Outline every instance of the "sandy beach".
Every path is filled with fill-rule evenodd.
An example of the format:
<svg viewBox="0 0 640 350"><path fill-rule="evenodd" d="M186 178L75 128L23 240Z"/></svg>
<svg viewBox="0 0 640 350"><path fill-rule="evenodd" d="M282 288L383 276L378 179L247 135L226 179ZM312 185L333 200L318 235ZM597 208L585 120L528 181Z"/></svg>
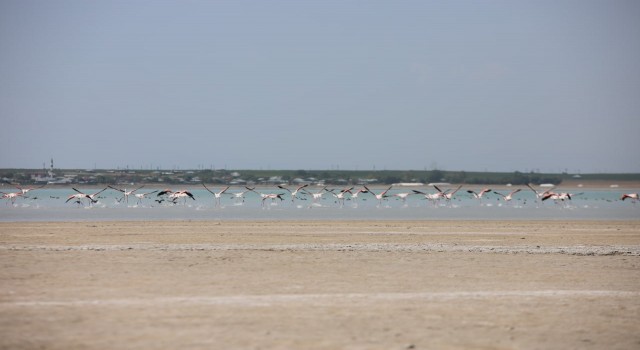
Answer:
<svg viewBox="0 0 640 350"><path fill-rule="evenodd" d="M0 349L103 349L107 348L168 349L293 349L640 349L640 221L295 221L273 222L168 221L164 222L118 222L0 223Z"/></svg>

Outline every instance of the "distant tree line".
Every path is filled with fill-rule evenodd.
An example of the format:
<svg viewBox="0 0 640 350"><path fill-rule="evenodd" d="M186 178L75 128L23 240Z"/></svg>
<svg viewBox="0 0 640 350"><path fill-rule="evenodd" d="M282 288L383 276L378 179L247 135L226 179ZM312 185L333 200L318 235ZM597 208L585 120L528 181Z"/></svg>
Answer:
<svg viewBox="0 0 640 350"><path fill-rule="evenodd" d="M86 184L148 183L173 184L198 184L203 182L213 184L227 184L231 183L242 184L281 183L320 182L335 185L355 185L361 183L382 184L405 183L435 183L440 182L474 184L508 184L517 185L549 183L558 185L563 181L577 176L564 173L556 174L529 172L478 172L431 170L380 170L376 171L334 170L192 170L176 171L128 170L124 171L104 170L77 170L65 169L55 171L57 179L67 177L74 183ZM35 183L35 179L43 174L43 170L25 169L0 169L0 178L4 184L16 183L23 184ZM632 181L640 181L640 174L584 174L577 177L585 180Z"/></svg>

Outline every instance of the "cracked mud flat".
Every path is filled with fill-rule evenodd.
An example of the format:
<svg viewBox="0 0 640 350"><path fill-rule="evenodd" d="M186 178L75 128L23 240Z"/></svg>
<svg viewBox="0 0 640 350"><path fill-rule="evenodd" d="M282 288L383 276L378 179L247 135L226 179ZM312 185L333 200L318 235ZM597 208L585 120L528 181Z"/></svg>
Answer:
<svg viewBox="0 0 640 350"><path fill-rule="evenodd" d="M326 222L322 221L260 222L210 222L87 222L65 223L0 223L0 348L14 349L131 348L150 349L165 348L322 349L493 348L546 349L640 349L640 221L477 221Z"/></svg>

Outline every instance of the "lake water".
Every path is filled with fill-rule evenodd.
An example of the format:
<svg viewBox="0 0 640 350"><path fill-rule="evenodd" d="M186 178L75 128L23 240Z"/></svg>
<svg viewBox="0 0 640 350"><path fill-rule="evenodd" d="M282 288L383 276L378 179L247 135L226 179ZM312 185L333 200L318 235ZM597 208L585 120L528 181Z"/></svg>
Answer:
<svg viewBox="0 0 640 350"><path fill-rule="evenodd" d="M97 204L91 205L78 205L72 201L65 203L68 196L76 193L70 189L41 189L30 192L28 198L19 198L13 206L8 202L0 204L0 221L100 221L123 220L636 220L640 219L640 203L619 200L621 194L635 191L621 189L583 190L570 192L583 192L570 201L556 203L552 201L536 202L534 193L528 189L516 194L514 200L507 202L500 200L498 195L490 193L481 202L473 198L463 189L449 202L442 200L435 204L418 195L409 196L406 203L396 197L389 197L380 204L372 194L362 192L356 201L347 199L342 207L329 192L315 204L311 199L291 201L288 192L273 187L257 189L264 193L284 193L285 201L272 202L268 199L263 207L260 195L251 192L246 194L244 204L231 198L233 193L239 192L240 188L230 190L228 194L224 194L219 207L215 205L213 195L203 189L191 190L196 200L187 199L186 205L181 199L178 204L156 203L156 193L138 205L136 197L130 197L128 204L118 201L122 194L110 189L102 193ZM389 195L405 192L412 192L412 188L400 188L389 191ZM435 193L433 189L425 187L415 188L426 193ZM150 192L155 188L145 188L139 192ZM85 191L91 193L98 191L94 189ZM377 192L383 188L372 189ZM217 186L214 191L221 190Z"/></svg>

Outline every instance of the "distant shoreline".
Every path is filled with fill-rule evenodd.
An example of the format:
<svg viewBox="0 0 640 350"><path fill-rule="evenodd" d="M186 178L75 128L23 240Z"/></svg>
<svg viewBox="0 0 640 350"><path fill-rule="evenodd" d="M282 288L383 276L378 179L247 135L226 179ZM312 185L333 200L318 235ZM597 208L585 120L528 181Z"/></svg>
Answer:
<svg viewBox="0 0 640 350"><path fill-rule="evenodd" d="M640 190L640 181L618 181L591 180L587 181L564 181L554 188L571 189L581 189L621 191L630 190ZM81 187L86 189L97 188L103 188L109 185L117 187L144 186L148 188L182 188L186 189L203 188L202 183L179 184L171 183L152 182L146 183L115 184L113 183L89 184L70 183L66 184L48 184L43 188L62 189L76 187ZM464 189L490 188L502 190L520 188L527 189L525 185L510 185L451 183L447 185L438 185L447 188L453 188L462 185ZM216 184L206 182L207 187L219 188L229 186L232 188L244 188L249 185L238 185ZM393 188L405 188L409 189L432 188L427 184L415 186L408 186L394 185ZM358 187L362 187L362 185L327 184L327 188ZM263 188L270 188L277 187L277 184L256 184L248 187ZM374 188L387 188L392 185L384 184L368 184L367 187ZM0 185L0 189L14 188L11 184L5 183ZM311 184L311 187L322 187L326 185ZM282 185L292 188L297 185L287 185ZM533 184L534 188L540 187Z"/></svg>
<svg viewBox="0 0 640 350"><path fill-rule="evenodd" d="M292 187L304 184L337 187L357 186L365 184L369 186L388 186L392 184L410 184L414 187L426 186L431 183L458 185L475 188L482 187L504 188L510 184L523 187L527 184L554 184L558 187L567 188L640 188L640 173L611 173L589 174L514 172L481 172L430 170L267 170L206 170L182 170L84 169L0 169L0 188L6 188L16 184L32 187L47 183L47 187L67 187L71 186L98 187L109 184L116 186L135 186L141 184L157 187L199 187L203 183L214 186L224 186L229 185L242 188L246 185L251 186L265 187L287 184Z"/></svg>

